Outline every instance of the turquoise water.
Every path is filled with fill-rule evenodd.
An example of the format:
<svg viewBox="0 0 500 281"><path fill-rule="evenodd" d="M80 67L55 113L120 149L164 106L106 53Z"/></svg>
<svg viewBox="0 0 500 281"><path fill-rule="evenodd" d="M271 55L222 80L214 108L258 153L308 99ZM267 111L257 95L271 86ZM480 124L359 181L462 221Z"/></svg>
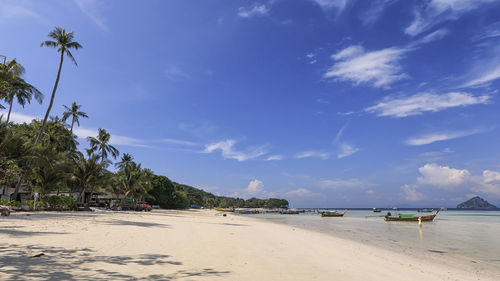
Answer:
<svg viewBox="0 0 500 281"><path fill-rule="evenodd" d="M325 233L402 252L419 255L423 253L430 255L434 255L439 258L447 256L491 267L496 271L500 271L500 211L464 211L460 210L441 211L433 222L424 222L421 228L416 222L386 222L383 217L387 210L380 213L374 213L369 210L351 210L343 217L322 217L316 213L307 213L296 215L262 214L257 217L275 222ZM417 213L416 211L410 211L400 210L405 213ZM420 215L427 215L430 213L418 213Z"/></svg>

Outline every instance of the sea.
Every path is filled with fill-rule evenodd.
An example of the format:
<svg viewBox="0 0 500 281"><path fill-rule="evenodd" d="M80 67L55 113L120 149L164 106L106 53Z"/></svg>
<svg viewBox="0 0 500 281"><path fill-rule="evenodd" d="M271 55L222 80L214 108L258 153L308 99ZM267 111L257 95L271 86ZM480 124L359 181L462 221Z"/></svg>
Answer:
<svg viewBox="0 0 500 281"><path fill-rule="evenodd" d="M437 261L449 259L455 259L483 269L500 273L500 211L470 210L442 210L432 222L423 222L421 227L415 222L385 222L384 215L388 212L395 213L392 209L384 210L380 213L373 213L371 209L351 209L342 217L322 217L316 212L308 212L297 215L265 214L254 215L258 218L292 226L320 232L399 252L423 258L432 258ZM412 213L416 215L427 215L431 213L419 213L415 210L406 210L400 209L400 213ZM342 211L343 207L337 210Z"/></svg>

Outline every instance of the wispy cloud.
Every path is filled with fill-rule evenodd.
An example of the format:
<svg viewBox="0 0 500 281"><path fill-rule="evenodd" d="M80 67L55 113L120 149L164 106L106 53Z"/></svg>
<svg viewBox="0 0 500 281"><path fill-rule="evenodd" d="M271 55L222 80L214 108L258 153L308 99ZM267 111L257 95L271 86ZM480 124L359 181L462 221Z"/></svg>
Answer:
<svg viewBox="0 0 500 281"><path fill-rule="evenodd" d="M413 185L410 185L406 184L408 185L404 185L400 188L403 190L405 199L408 201L412 201L412 202L416 201L420 201L426 199L427 197L426 195L418 191L417 186Z"/></svg>
<svg viewBox="0 0 500 281"><path fill-rule="evenodd" d="M415 36L430 29L438 24L443 22L456 20L466 13L476 9L487 3L493 2L496 0L432 0L421 4L420 2L414 11L415 18L412 23L405 29L405 33L411 36Z"/></svg>
<svg viewBox="0 0 500 281"><path fill-rule="evenodd" d="M329 158L330 156L330 154L325 152L317 151L305 151L296 155L296 158L300 159L304 158L308 158L312 157L319 158L323 160L325 160Z"/></svg>
<svg viewBox="0 0 500 281"><path fill-rule="evenodd" d="M335 9L339 15L342 11L343 11L347 4L347 0L311 0L314 2L318 5L324 10L329 11L333 9Z"/></svg>
<svg viewBox="0 0 500 281"><path fill-rule="evenodd" d="M230 159L234 159L241 162L257 158L261 156L266 154L267 152L263 147L249 148L245 151L238 151L234 148L236 141L232 139L227 139L227 140L205 145L204 153L211 153L220 150L223 158Z"/></svg>
<svg viewBox="0 0 500 281"><path fill-rule="evenodd" d="M103 31L108 32L109 32L109 27L105 24L103 19L101 15L101 9L100 5L103 3L101 1L93 0L75 0L75 2L78 7L82 12L84 14L99 28Z"/></svg>
<svg viewBox="0 0 500 281"><path fill-rule="evenodd" d="M488 131L484 129L472 129L474 130L462 131L455 131L435 133L427 134L408 139L405 143L409 145L416 146L426 145L429 144L440 141L444 141L473 135L481 133Z"/></svg>
<svg viewBox="0 0 500 281"><path fill-rule="evenodd" d="M369 4L370 2L370 8L361 14L359 17L363 24L369 26L375 23L380 17L383 13L386 7L398 1L396 0L373 0L368 2Z"/></svg>
<svg viewBox="0 0 500 281"><path fill-rule="evenodd" d="M282 155L271 155L265 160L270 161L274 161L283 160L285 157Z"/></svg>
<svg viewBox="0 0 500 281"><path fill-rule="evenodd" d="M376 87L386 87L395 82L408 77L402 70L400 61L410 49L393 47L375 51L366 52L362 46L358 45L354 45L344 49L331 56L336 62L324 75L325 78L332 78L336 80L353 82L357 85L362 84L370 84Z"/></svg>
<svg viewBox="0 0 500 281"><path fill-rule="evenodd" d="M320 194L312 192L311 190L304 188L297 188L299 189L292 190L285 193L285 197L300 198L309 197L313 197L320 196Z"/></svg>
<svg viewBox="0 0 500 281"><path fill-rule="evenodd" d="M183 69L177 65L171 65L167 67L164 72L168 79L174 81L179 81L186 80L190 78L190 75Z"/></svg>
<svg viewBox="0 0 500 281"><path fill-rule="evenodd" d="M337 153L337 158L341 159L342 158L349 156L359 151L359 148L355 147L351 145L345 143L340 145L340 150L338 154Z"/></svg>
<svg viewBox="0 0 500 281"><path fill-rule="evenodd" d="M10 118L9 122L13 122L19 124L25 123L29 124L34 119L43 119L41 118L32 116L16 112L11 112ZM7 110L6 110L0 110L0 115L4 115L4 122L8 112Z"/></svg>
<svg viewBox="0 0 500 281"><path fill-rule="evenodd" d="M191 146L199 146L200 144L195 142L183 140L174 139L166 138L164 139L161 140L161 141L166 143L178 145Z"/></svg>
<svg viewBox="0 0 500 281"><path fill-rule="evenodd" d="M268 14L269 10L269 8L264 4L254 3L253 5L246 7L240 7L238 10L238 16L244 18L250 18L256 16L262 16Z"/></svg>
<svg viewBox="0 0 500 281"><path fill-rule="evenodd" d="M317 183L319 187L327 189L345 189L360 188L368 186L372 186L369 184L359 179L355 178L350 178L352 179L342 179L322 180Z"/></svg>
<svg viewBox="0 0 500 281"><path fill-rule="evenodd" d="M364 109L367 112L375 114L378 116L405 117L415 115L419 115L425 112L437 112L448 108L457 107L461 107L478 104L487 104L492 96L486 95L477 96L464 92L450 92L445 94L425 93L419 93L411 96L401 97L387 97L383 100L372 106Z"/></svg>
<svg viewBox="0 0 500 281"><path fill-rule="evenodd" d="M0 20L2 19L25 18L27 17L45 21L45 20L42 16L37 13L32 9L28 8L28 7L17 4L12 4L18 1L11 1L10 3L6 1L2 1L0 5Z"/></svg>

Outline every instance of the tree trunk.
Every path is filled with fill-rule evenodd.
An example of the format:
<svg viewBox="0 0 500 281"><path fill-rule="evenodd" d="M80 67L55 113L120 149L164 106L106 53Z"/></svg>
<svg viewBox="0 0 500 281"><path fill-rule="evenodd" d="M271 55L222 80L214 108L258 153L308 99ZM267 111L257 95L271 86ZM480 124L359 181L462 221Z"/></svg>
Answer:
<svg viewBox="0 0 500 281"><path fill-rule="evenodd" d="M71 135L72 135L74 123L74 116L72 119L71 130L70 131Z"/></svg>
<svg viewBox="0 0 500 281"><path fill-rule="evenodd" d="M52 93L50 103L41 126L40 131L36 139L35 144L40 142L44 129L52 107L53 105L54 100L60 77L62 67L63 63L64 54L64 50L65 49L61 50L61 55L59 67L56 79Z"/></svg>
<svg viewBox="0 0 500 281"><path fill-rule="evenodd" d="M11 112L13 105L13 98L10 103L9 109L6 121L7 125L9 123Z"/></svg>
<svg viewBox="0 0 500 281"><path fill-rule="evenodd" d="M41 126L40 131L35 141L35 144L39 143L45 127L46 122L50 113L51 109L53 105L55 95L60 77L60 75L62 67L64 55L64 50L65 49L61 50L61 55L59 67L58 72L54 86L51 97L50 103ZM18 183L14 192L13 197L16 198L23 179L23 175L22 174L20 175Z"/></svg>

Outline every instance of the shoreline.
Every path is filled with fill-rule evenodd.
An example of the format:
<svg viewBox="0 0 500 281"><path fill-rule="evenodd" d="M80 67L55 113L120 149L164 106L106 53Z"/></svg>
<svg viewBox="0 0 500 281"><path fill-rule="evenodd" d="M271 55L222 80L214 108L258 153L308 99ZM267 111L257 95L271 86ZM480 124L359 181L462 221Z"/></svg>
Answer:
<svg viewBox="0 0 500 281"><path fill-rule="evenodd" d="M144 278L159 280L341 280L401 280L410 278L414 280L496 280L492 272L474 271L449 265L437 264L407 255L318 232L272 222L267 222L257 218L230 214L224 218L219 212L208 210L188 210L184 211L156 210L150 213L97 211L92 213L68 212L15 213L5 219L0 219L0 280L50 280L61 279L126 280ZM43 253L40 257L31 257Z"/></svg>

